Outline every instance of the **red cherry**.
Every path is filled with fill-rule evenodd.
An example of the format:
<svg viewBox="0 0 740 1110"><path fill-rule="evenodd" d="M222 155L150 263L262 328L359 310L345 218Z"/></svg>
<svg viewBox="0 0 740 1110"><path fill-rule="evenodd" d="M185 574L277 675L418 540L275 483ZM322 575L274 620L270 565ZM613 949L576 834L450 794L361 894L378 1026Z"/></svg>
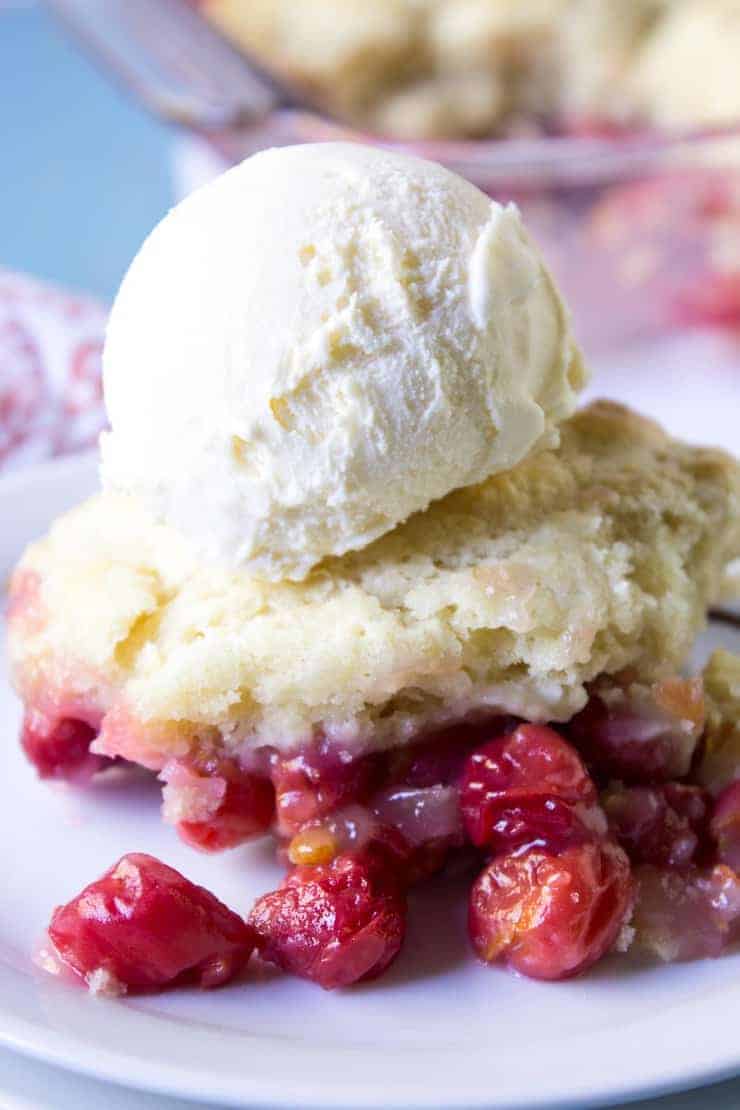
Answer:
<svg viewBox="0 0 740 1110"><path fill-rule="evenodd" d="M400 888L388 873L383 853L366 851L361 854L338 856L327 866L299 867L290 873L281 887L257 900L249 919L257 935L257 945L262 957L292 974L316 982L325 989L333 989L379 976L398 955L405 933L406 906Z"/></svg>
<svg viewBox="0 0 740 1110"><path fill-rule="evenodd" d="M269 780L246 773L236 780L227 780L223 797L214 813L205 820L199 821L184 820L177 823L177 830L182 839L191 846L206 852L217 852L234 847L265 834L270 827L275 812L274 791Z"/></svg>
<svg viewBox="0 0 740 1110"><path fill-rule="evenodd" d="M410 747L391 754L391 774L387 785L423 788L438 786L457 786L462 776L469 753L495 738L513 730L518 722L515 718L498 716L483 722L467 722L433 733L426 739L422 739Z"/></svg>
<svg viewBox="0 0 740 1110"><path fill-rule="evenodd" d="M21 745L26 755L37 771L40 778L73 779L84 780L103 768L109 761L102 757L90 753L90 747L98 731L82 720L66 717L51 719L36 710L29 710L24 719L21 735Z"/></svg>
<svg viewBox="0 0 740 1110"><path fill-rule="evenodd" d="M589 838L593 834L588 809L595 808L596 790L575 749L550 728L536 725L520 725L513 732L492 741L469 756L461 784L461 805L466 835L475 846L485 846L494 851L507 851L531 842L555 849Z"/></svg>
<svg viewBox="0 0 740 1110"><path fill-rule="evenodd" d="M99 879L85 888L76 898L54 911L48 933L60 957L94 988L104 982L107 989L136 991L160 988L181 980L193 981L202 987L216 987L234 977L247 962L256 942L251 928L207 890L190 882L180 873L147 854L133 853L124 856Z"/></svg>
<svg viewBox="0 0 740 1110"><path fill-rule="evenodd" d="M333 756L319 750L301 753L290 758L276 758L270 773L275 790L278 831L281 835L290 836L302 827L352 803L365 800L377 785L381 771L381 760L373 755L360 757L346 763Z"/></svg>
<svg viewBox="0 0 740 1110"><path fill-rule="evenodd" d="M622 850L610 842L580 844L553 856L536 848L497 858L484 869L472 888L469 907L469 933L476 953L486 963L502 961L531 978L550 980L560 979L580 973L602 957L614 945L631 905L631 885L629 864Z"/></svg>

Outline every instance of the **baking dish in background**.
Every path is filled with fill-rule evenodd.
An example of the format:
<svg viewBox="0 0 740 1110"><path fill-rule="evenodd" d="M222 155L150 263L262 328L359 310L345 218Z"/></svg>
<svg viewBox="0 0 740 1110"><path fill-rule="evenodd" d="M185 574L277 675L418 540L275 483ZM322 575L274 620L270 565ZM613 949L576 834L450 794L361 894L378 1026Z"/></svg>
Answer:
<svg viewBox="0 0 740 1110"><path fill-rule="evenodd" d="M342 138L374 142L432 158L459 172L499 200L516 200L540 243L571 304L579 336L592 356L610 361L639 344L643 350L630 361L653 359L647 352L656 340L707 326L725 332L723 351L730 362L735 360L734 342L726 338L740 322L740 131L671 135L653 132L465 141L392 142L350 129L309 104L227 43L187 0L56 0L51 5L91 47L94 53L158 114L182 127L191 146L180 165L181 189L257 150L274 145Z"/></svg>

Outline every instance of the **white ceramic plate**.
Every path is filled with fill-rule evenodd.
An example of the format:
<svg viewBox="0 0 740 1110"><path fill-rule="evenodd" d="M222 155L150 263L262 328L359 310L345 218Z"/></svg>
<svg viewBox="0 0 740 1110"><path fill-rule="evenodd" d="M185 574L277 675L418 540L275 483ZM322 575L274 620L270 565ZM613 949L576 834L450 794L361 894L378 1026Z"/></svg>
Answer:
<svg viewBox="0 0 740 1110"><path fill-rule="evenodd" d="M19 712L0 659L0 780L4 785L0 819L0 1041L68 1068L152 1090L249 1107L548 1107L606 1103L694 1085L740 1072L740 955L674 967L640 966L621 959L607 960L583 981L541 985L475 964L465 939L463 890L454 880L441 881L416 898L405 953L380 983L333 995L275 973L207 995L185 990L150 998L115 1001L91 998L82 990L36 971L31 954L55 904L70 897L127 850L151 851L241 910L279 877L265 845L208 858L188 850L158 818L158 791L151 781L83 790L39 783L19 752L16 740ZM26 542L44 529L54 515L86 494L94 486L94 466L89 459L56 464L0 482L0 582Z"/></svg>

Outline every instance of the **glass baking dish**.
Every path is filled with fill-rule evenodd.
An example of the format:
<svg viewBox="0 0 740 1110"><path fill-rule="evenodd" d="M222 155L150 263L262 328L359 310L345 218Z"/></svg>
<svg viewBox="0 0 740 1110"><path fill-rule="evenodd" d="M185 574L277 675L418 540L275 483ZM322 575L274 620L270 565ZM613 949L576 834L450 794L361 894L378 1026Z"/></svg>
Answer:
<svg viewBox="0 0 740 1110"><path fill-rule="evenodd" d="M360 133L307 106L220 36L189 0L56 0L51 4L104 62L159 115L175 123L210 151L209 170L229 165L262 148L282 144L342 139L370 142L431 158L465 176L496 199L518 203L571 304L578 336L593 357L607 356L661 336L703 328L718 329L727 337L740 327L740 131L672 135L649 133L470 141L389 142L380 136ZM736 361L734 342L724 348Z"/></svg>

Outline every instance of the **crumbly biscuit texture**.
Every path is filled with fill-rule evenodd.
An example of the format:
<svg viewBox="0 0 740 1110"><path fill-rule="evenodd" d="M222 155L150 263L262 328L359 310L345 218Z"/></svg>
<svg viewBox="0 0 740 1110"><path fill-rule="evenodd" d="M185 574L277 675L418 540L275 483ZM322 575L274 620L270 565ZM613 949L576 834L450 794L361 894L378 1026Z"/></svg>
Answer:
<svg viewBox="0 0 740 1110"><path fill-rule="evenodd" d="M679 665L721 586L726 565L740 550L740 481L737 464L721 453L673 443L656 425L620 407L602 401L563 424L562 443L477 486L455 492L360 552L326 560L301 583L269 583L200 564L180 534L154 522L132 498L109 494L97 496L58 520L47 537L29 548L16 572L12 589L11 652L16 683L27 700L94 704L109 715L101 743L111 751L110 721L134 721L146 737L147 757L128 752L155 767L171 754L205 743L240 751L268 744L287 751L321 734L350 752L400 744L431 728L472 715L506 711L534 720L566 719L586 703L586 684L598 675L633 668L647 681Z"/></svg>
<svg viewBox="0 0 740 1110"><path fill-rule="evenodd" d="M718 650L713 653L704 671L704 685L707 713L703 755L699 770L699 779L716 794L734 781L740 767L740 656L724 650Z"/></svg>
<svg viewBox="0 0 740 1110"><path fill-rule="evenodd" d="M736 123L740 115L740 82L738 78L738 59L740 55L740 0L674 0L667 15L640 48L630 74L628 93L637 114L644 114L658 125L671 128L728 125Z"/></svg>
<svg viewBox="0 0 740 1110"><path fill-rule="evenodd" d="M205 13L243 47L359 125L404 138L478 137L530 127L532 117L539 120L560 116L569 121L641 119L660 124L722 123L737 117L740 100L735 74L740 27L738 0L372 0L313 0L205 0ZM697 66L702 68L703 81L691 80Z"/></svg>

